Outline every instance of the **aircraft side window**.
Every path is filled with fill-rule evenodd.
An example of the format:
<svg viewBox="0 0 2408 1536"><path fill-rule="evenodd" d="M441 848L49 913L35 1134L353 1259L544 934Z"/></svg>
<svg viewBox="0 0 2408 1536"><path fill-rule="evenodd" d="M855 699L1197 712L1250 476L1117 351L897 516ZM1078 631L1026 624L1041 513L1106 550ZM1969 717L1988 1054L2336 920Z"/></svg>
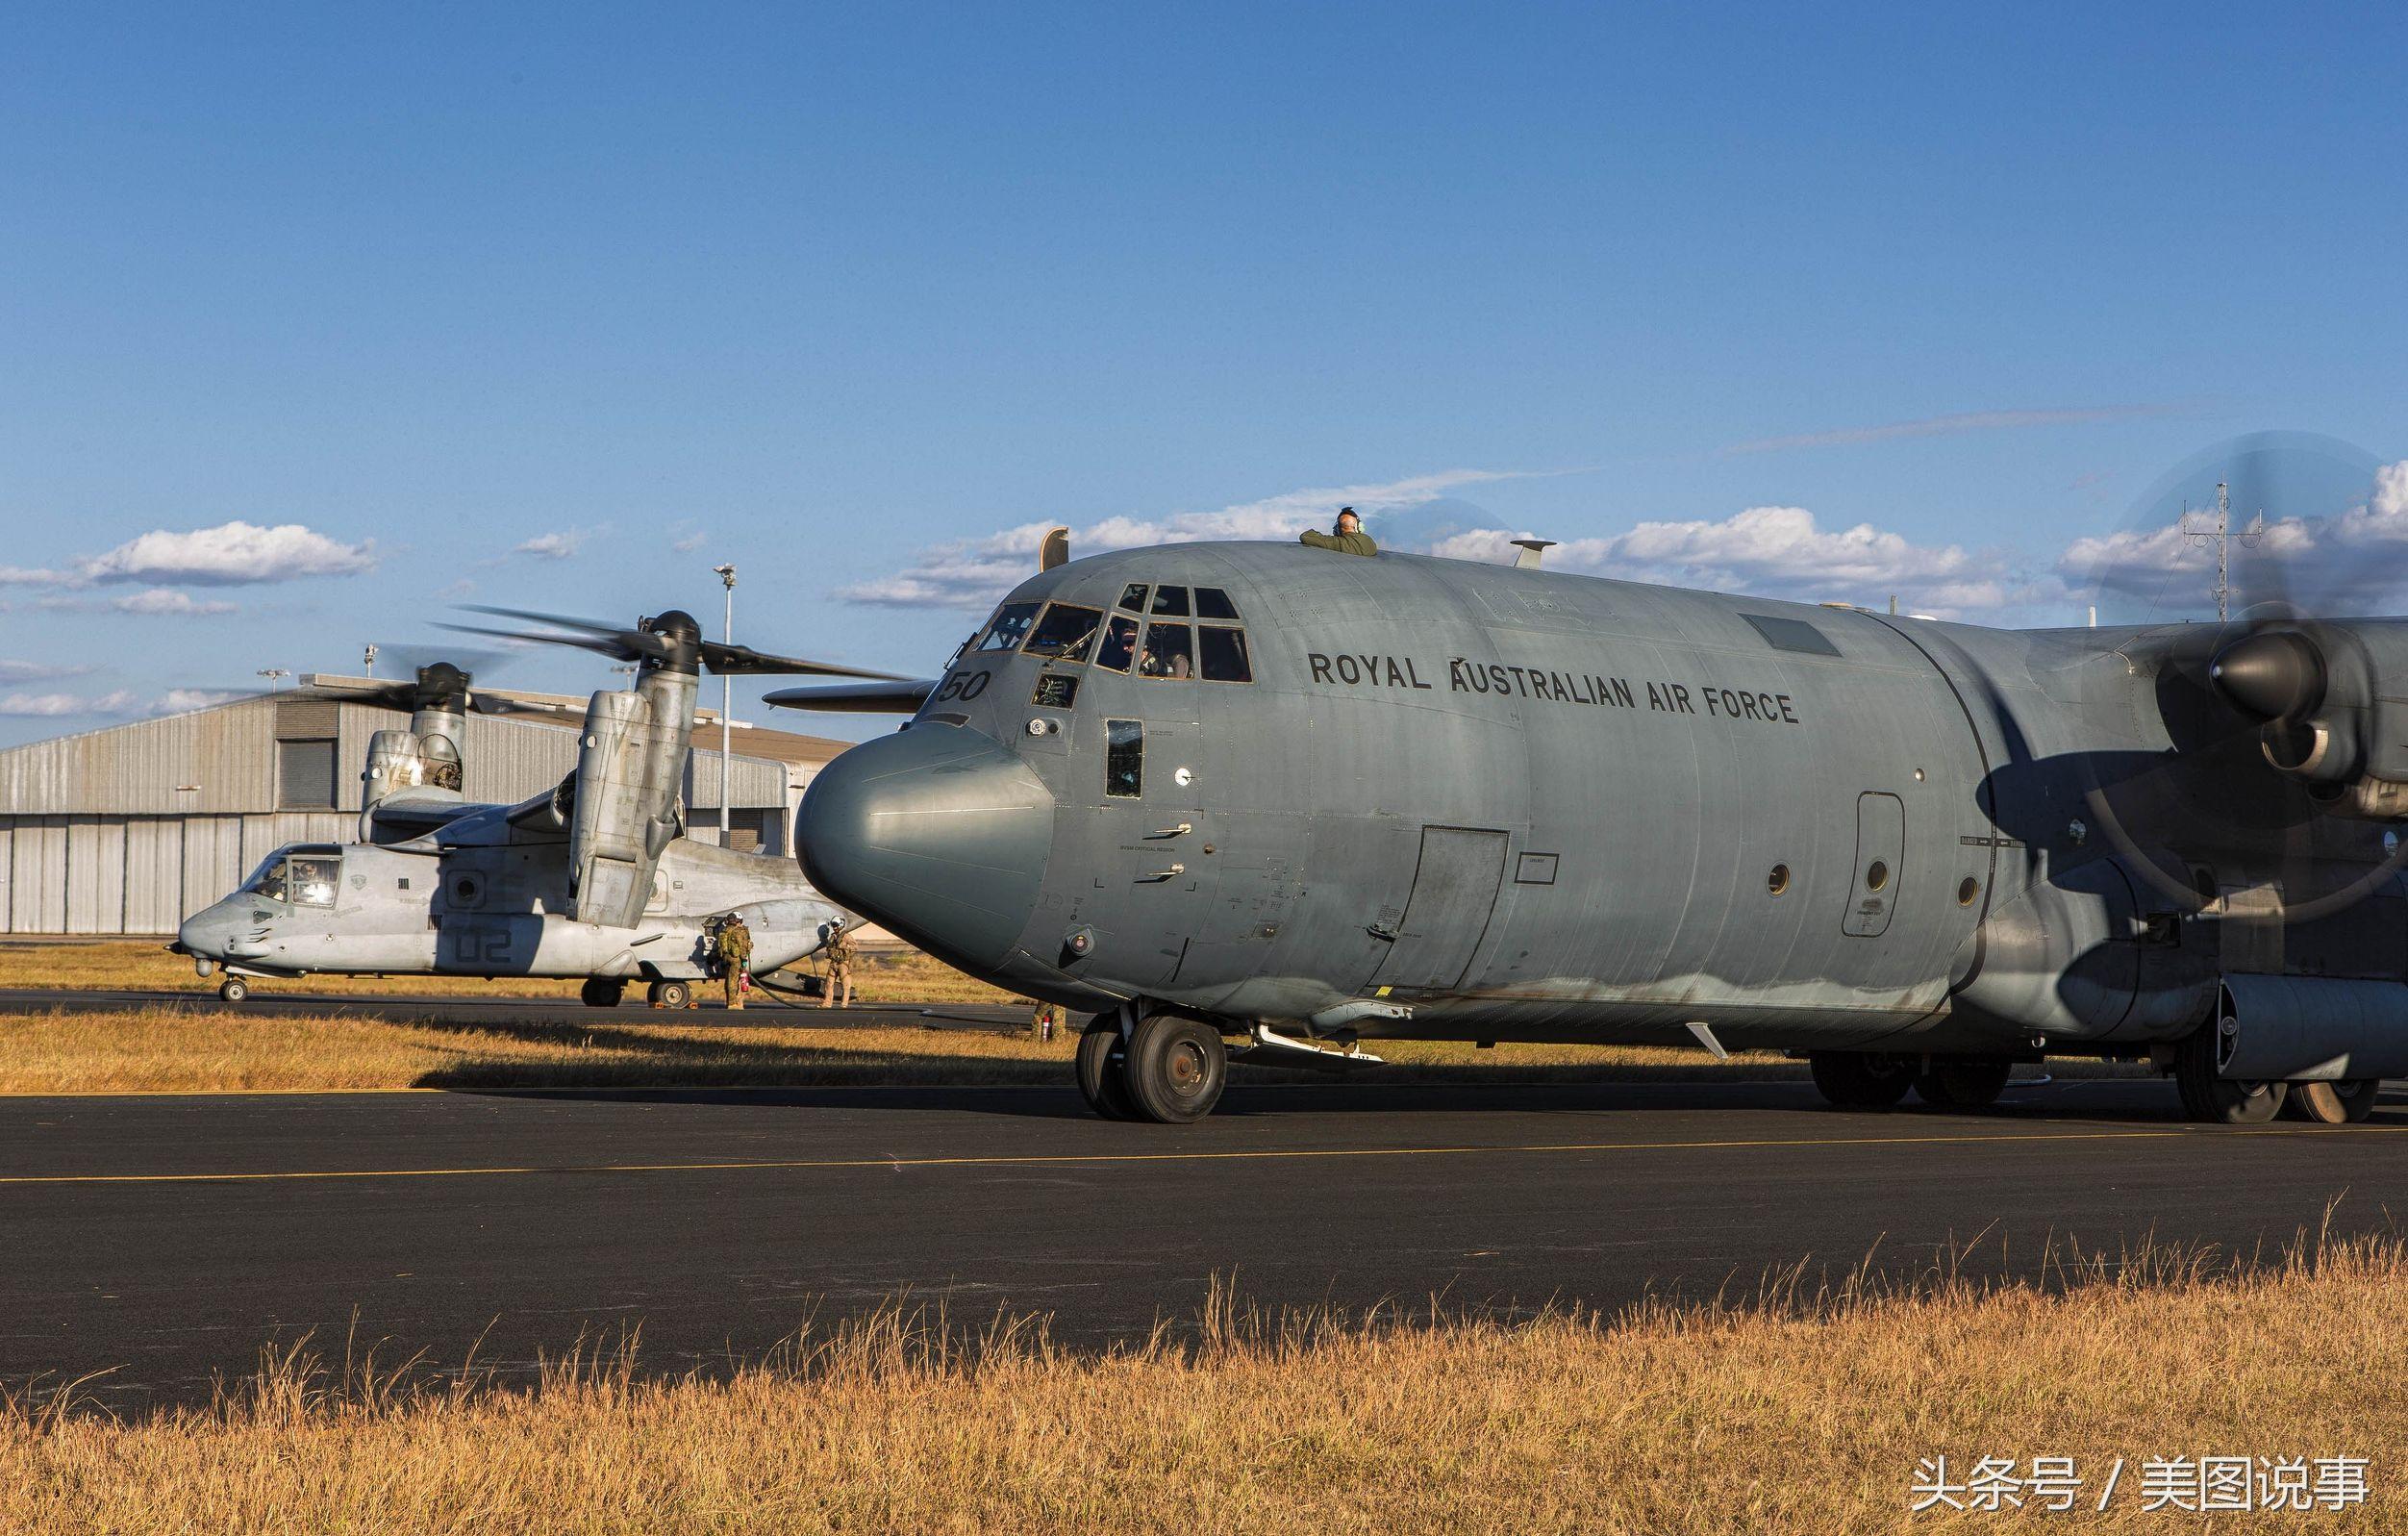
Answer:
<svg viewBox="0 0 2408 1536"><path fill-rule="evenodd" d="M339 877L339 860L334 857L295 856L288 862L287 884L296 904L314 907L333 907Z"/></svg>
<svg viewBox="0 0 2408 1536"><path fill-rule="evenodd" d="M1136 655L1140 625L1138 619L1116 616L1112 618L1094 662L1096 667L1121 672L1128 670Z"/></svg>
<svg viewBox="0 0 2408 1536"><path fill-rule="evenodd" d="M1166 586L1156 587L1152 611L1155 616L1187 617L1190 613L1189 589L1183 586Z"/></svg>
<svg viewBox="0 0 2408 1536"><path fill-rule="evenodd" d="M1103 617L1097 608L1053 602L1031 632L1022 648L1028 654L1047 656L1069 662L1083 662Z"/></svg>
<svg viewBox="0 0 2408 1536"><path fill-rule="evenodd" d="M1131 583L1126 586L1116 606L1137 613L1144 612L1148 587L1143 583Z"/></svg>
<svg viewBox="0 0 2408 1536"><path fill-rule="evenodd" d="M1144 650L1140 663L1140 674L1146 677L1179 679L1191 677L1193 671L1191 630L1186 623L1155 623L1147 625Z"/></svg>
<svg viewBox="0 0 2408 1536"><path fill-rule="evenodd" d="M1110 719L1106 721L1107 739L1105 793L1113 797L1137 797L1141 795L1142 780L1143 726L1139 720Z"/></svg>
<svg viewBox="0 0 2408 1536"><path fill-rule="evenodd" d="M1207 619L1223 619L1236 620L1241 617L1224 589L1199 587L1194 590L1195 617Z"/></svg>
<svg viewBox="0 0 2408 1536"><path fill-rule="evenodd" d="M267 899L281 901L287 899L287 860L279 859L267 864L247 888Z"/></svg>
<svg viewBox="0 0 2408 1536"><path fill-rule="evenodd" d="M1242 683L1250 682L1252 678L1245 633L1238 628L1203 624L1199 629L1201 673L1205 680Z"/></svg>
<svg viewBox="0 0 2408 1536"><path fill-rule="evenodd" d="M1014 650L1026 639L1041 605L1036 602L1008 603L1001 607L980 640L976 649L982 652Z"/></svg>

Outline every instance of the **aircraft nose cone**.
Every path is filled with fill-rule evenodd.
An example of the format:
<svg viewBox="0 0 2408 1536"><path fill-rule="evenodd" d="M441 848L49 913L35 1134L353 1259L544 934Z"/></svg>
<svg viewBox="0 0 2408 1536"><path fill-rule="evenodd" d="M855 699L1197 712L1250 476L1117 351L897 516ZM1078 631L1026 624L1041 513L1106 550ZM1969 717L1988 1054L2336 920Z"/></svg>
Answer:
<svg viewBox="0 0 2408 1536"><path fill-rule="evenodd" d="M817 891L951 963L974 969L992 969L1011 951L1033 912L1053 839L1055 800L1032 769L983 733L955 727L922 724L844 751L817 774L805 795L797 824L801 864Z"/></svg>
<svg viewBox="0 0 2408 1536"><path fill-rule="evenodd" d="M220 958L224 951L225 929L212 910L205 910L184 920L178 931L178 944L184 953L210 958Z"/></svg>

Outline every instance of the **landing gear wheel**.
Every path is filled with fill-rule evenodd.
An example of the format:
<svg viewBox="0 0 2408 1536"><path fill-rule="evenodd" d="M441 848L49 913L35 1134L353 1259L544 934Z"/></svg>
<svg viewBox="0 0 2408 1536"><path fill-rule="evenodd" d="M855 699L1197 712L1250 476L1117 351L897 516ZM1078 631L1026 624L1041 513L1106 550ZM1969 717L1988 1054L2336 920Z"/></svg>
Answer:
<svg viewBox="0 0 2408 1536"><path fill-rule="evenodd" d="M622 1001L625 983L619 978L591 977L586 980L581 987L580 999L588 1006L598 1008L615 1008Z"/></svg>
<svg viewBox="0 0 2408 1536"><path fill-rule="evenodd" d="M691 999L690 984L681 980L664 980L651 983L647 992L647 1001L655 1007L683 1010L688 1007Z"/></svg>
<svg viewBox="0 0 2408 1536"><path fill-rule="evenodd" d="M1123 1077L1120 1030L1116 1015L1107 1014L1092 1019L1081 1037L1075 1055L1075 1073L1080 1091L1091 1108L1103 1120L1129 1121L1141 1118L1130 1098Z"/></svg>
<svg viewBox="0 0 2408 1536"><path fill-rule="evenodd" d="M229 1003L240 1003L247 999L251 990L247 981L239 976L228 975L221 982L216 993L222 1001Z"/></svg>
<svg viewBox="0 0 2408 1536"><path fill-rule="evenodd" d="M2302 1082L2291 1084L2282 1109L2285 1117L2323 1124L2356 1123L2365 1121L2374 1110L2380 1085L2379 1078L2330 1082Z"/></svg>
<svg viewBox="0 0 2408 1536"><path fill-rule="evenodd" d="M2256 1082L2230 1080L2220 1077L2219 1054L2223 1036L2220 1020L2210 1020L2177 1045L2173 1073L2186 1116L2199 1121L2238 1125L2263 1124L2273 1120L2285 1104L2287 1085L2281 1082Z"/></svg>
<svg viewBox="0 0 2408 1536"><path fill-rule="evenodd" d="M1153 1015L1140 1021L1124 1048L1120 1073L1123 1088L1139 1118L1162 1123L1190 1123L1212 1112L1226 1082L1227 1052L1218 1032L1209 1024L1170 1015Z"/></svg>
<svg viewBox="0 0 2408 1536"><path fill-rule="evenodd" d="M1813 1079L1819 1091L1836 1107L1862 1110L1885 1110L1897 1104L1916 1080L1916 1067L1911 1059L1880 1054L1857 1052L1817 1051L1808 1056Z"/></svg>
<svg viewBox="0 0 2408 1536"><path fill-rule="evenodd" d="M1916 1092L1924 1102L1939 1108L1964 1110L1985 1108L1995 1102L2010 1080L2011 1063L1986 1059L1939 1059L1914 1080Z"/></svg>

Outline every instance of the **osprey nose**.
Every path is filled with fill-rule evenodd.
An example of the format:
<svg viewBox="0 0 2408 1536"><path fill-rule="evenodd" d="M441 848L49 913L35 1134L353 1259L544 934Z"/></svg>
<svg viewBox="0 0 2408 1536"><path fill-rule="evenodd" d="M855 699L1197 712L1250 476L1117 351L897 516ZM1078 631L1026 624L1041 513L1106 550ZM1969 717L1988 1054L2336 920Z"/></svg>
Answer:
<svg viewBox="0 0 2408 1536"><path fill-rule="evenodd" d="M1012 951L1035 908L1053 837L1055 801L1031 768L981 732L923 723L844 751L815 776L805 796L797 822L801 864L819 892L948 962L974 969L992 969Z"/></svg>

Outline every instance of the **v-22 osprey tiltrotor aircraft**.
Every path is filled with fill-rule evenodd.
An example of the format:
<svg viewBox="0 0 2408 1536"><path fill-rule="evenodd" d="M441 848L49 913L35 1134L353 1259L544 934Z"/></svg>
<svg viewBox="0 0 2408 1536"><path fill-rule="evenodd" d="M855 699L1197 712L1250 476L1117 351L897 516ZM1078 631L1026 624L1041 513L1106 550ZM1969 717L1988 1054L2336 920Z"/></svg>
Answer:
<svg viewBox="0 0 2408 1536"><path fill-rule="evenodd" d="M765 973L815 951L844 913L814 892L792 861L731 851L685 837L680 791L689 756L699 670L879 678L880 674L704 640L690 616L673 610L626 627L489 608L483 611L552 624L554 631L518 637L575 645L637 664L633 687L594 692L585 712L577 768L554 788L513 806L464 800L460 746L466 714L564 713L564 708L478 688L461 667L438 662L405 681L319 686L326 696L411 712L410 727L374 733L358 843L287 845L268 857L238 890L185 921L174 948L192 957L201 975L221 971L220 997L241 1001L252 978L331 973L584 978L583 1000L615 1007L630 983L645 984L651 1001L681 1007L709 968L715 925L740 914L754 938L750 969Z"/></svg>

